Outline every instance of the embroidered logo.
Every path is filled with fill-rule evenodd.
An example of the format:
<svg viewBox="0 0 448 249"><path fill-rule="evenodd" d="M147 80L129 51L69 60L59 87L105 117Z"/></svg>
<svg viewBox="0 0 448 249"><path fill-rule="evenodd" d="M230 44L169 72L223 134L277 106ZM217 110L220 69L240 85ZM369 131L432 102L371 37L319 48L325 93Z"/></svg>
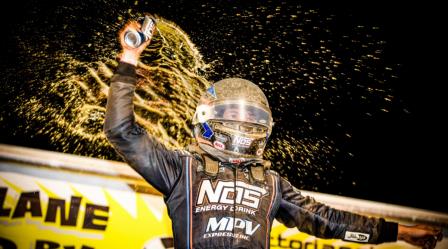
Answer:
<svg viewBox="0 0 448 249"><path fill-rule="evenodd" d="M348 241L363 242L368 242L370 235L370 234L356 232L346 231L344 239Z"/></svg>

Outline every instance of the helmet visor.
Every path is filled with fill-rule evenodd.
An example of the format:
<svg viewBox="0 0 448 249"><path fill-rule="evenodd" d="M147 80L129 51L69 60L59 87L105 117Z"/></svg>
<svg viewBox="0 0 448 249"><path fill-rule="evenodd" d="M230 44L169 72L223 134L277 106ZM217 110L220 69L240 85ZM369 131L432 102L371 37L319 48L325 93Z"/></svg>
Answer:
<svg viewBox="0 0 448 249"><path fill-rule="evenodd" d="M243 101L225 101L223 102L216 102L211 105L204 105L198 108L197 112L198 118L201 123L205 122L209 120L217 120L234 121L250 123L261 125L270 128L272 124L272 120L270 112L256 105L249 102Z"/></svg>

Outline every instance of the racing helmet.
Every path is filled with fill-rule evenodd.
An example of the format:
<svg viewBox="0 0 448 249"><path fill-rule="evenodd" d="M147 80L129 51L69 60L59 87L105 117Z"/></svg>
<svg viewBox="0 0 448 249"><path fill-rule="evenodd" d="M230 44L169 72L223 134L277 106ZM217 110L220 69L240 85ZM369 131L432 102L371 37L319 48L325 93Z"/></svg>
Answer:
<svg viewBox="0 0 448 249"><path fill-rule="evenodd" d="M215 82L203 95L200 100L193 117L194 135L200 148L210 155L222 161L236 163L262 159L263 153L265 147L272 129L273 123L271 111L266 97L260 88L250 81L239 78L229 78Z"/></svg>

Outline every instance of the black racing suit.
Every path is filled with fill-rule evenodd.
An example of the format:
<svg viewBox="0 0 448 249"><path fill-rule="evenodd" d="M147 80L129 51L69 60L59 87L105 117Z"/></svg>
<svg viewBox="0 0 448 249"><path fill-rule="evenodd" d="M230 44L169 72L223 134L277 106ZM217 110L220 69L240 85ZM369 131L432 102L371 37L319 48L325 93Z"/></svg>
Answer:
<svg viewBox="0 0 448 249"><path fill-rule="evenodd" d="M169 150L146 133L144 129L136 124L133 112L133 99L135 86L137 79L134 66L121 62L116 73L111 80L104 129L108 139L117 151L142 177L163 194L171 218L175 244L175 248L270 248L270 232L274 217L288 227L296 227L301 231L322 238L334 238L367 243L379 243L397 240L397 223L387 222L381 218L371 218L331 208L303 195L286 180L273 171L266 171L265 183L251 181L246 168L222 165L216 178L208 177L201 168L202 162L191 153L179 150Z"/></svg>

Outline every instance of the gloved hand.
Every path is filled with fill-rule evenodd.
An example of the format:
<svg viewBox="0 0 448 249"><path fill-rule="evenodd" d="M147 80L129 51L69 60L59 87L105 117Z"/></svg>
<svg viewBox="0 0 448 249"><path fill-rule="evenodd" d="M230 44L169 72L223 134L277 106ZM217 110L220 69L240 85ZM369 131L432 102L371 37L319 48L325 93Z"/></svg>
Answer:
<svg viewBox="0 0 448 249"><path fill-rule="evenodd" d="M402 240L411 244L422 248L423 249L434 249L437 243L437 241L441 241L443 237L442 231L441 229L425 225L406 226L401 224L399 224L398 230L398 234L397 239Z"/></svg>
<svg viewBox="0 0 448 249"><path fill-rule="evenodd" d="M136 48L128 46L125 42L124 38L125 34L128 30L135 30L140 31L141 27L141 24L136 21L129 21L119 32L118 37L119 35L119 39L122 49L122 51L118 56L121 62L125 62L130 64L137 65L138 60L141 54L149 44L151 41L151 39L149 39Z"/></svg>

